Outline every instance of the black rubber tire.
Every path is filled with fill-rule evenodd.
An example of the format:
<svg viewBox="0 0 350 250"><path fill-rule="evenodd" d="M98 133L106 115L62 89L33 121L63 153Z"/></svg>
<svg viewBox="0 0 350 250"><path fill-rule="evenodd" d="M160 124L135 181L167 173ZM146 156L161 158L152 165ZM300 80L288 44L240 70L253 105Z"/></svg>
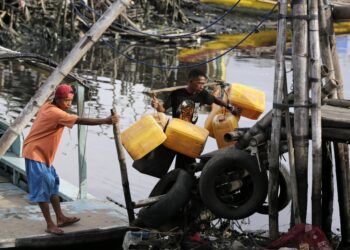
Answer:
<svg viewBox="0 0 350 250"><path fill-rule="evenodd" d="M259 208L266 198L268 189L267 174L265 170L260 170L255 157L250 156L246 151L240 150L233 147L215 156L207 162L200 177L199 186L200 195L203 202L216 216L229 219L241 219L252 215ZM236 180L242 180L242 185L237 191L224 193L219 193L221 187L222 187L226 184L217 182L223 180L229 184ZM248 172L242 179L242 172Z"/></svg>
<svg viewBox="0 0 350 250"><path fill-rule="evenodd" d="M279 169L279 184L278 205L278 211L280 211L284 209L289 203L291 199L290 180L290 176L289 172L287 168L284 164L281 164L281 166ZM264 202L261 207L257 210L258 213L263 214L268 214L268 203Z"/></svg>
<svg viewBox="0 0 350 250"><path fill-rule="evenodd" d="M194 177L192 176L184 170L180 169L176 169L166 174L155 186L151 192L149 197L157 196L165 194L165 196L155 203L151 205L140 210L138 218L147 226L153 228L158 228L178 215L179 211L187 204L190 199L191 195L191 191L194 181Z"/></svg>

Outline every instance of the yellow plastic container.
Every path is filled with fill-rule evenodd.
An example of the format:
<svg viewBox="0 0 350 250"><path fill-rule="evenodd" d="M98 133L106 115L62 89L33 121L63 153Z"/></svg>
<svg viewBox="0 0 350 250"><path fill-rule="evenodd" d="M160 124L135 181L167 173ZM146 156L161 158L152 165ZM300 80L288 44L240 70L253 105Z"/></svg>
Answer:
<svg viewBox="0 0 350 250"><path fill-rule="evenodd" d="M167 138L163 144L164 146L177 152L194 158L198 157L202 152L209 134L208 130L205 129L191 123L182 120L180 119L174 118L170 120L165 133Z"/></svg>
<svg viewBox="0 0 350 250"><path fill-rule="evenodd" d="M134 161L140 159L147 154L160 145L166 140L166 136L162 128L153 117L151 114L144 116L130 127L121 133L121 140L123 145Z"/></svg>
<svg viewBox="0 0 350 250"><path fill-rule="evenodd" d="M212 125L213 118L218 114L222 114L222 113L226 112L224 108L216 104L212 104L212 109L208 115L208 116L205 121L204 126L204 128L208 130L209 132L209 136L215 138L214 135ZM225 94L223 98L224 102L227 102L227 98ZM214 95L217 96L219 95Z"/></svg>
<svg viewBox="0 0 350 250"><path fill-rule="evenodd" d="M216 140L219 149L220 148L221 148L231 145L235 143L234 141L230 142L226 142L224 139L224 135L228 132L231 132L235 130L238 126L238 122L240 118L240 116L235 116L230 113L225 113L227 114L218 114L213 118L212 125L214 136Z"/></svg>
<svg viewBox="0 0 350 250"><path fill-rule="evenodd" d="M209 132L209 136L210 136L214 138L214 136L212 124L213 118L217 115L222 113L223 112L222 110L223 108L215 104L212 109L205 121L204 126L204 128L208 130Z"/></svg>
<svg viewBox="0 0 350 250"><path fill-rule="evenodd" d="M169 117L162 112L155 112L157 113L149 114L148 114L144 116L151 115L153 117L158 124L159 125L160 125L163 130L164 130L164 129L168 122L170 118L171 117Z"/></svg>
<svg viewBox="0 0 350 250"><path fill-rule="evenodd" d="M229 100L231 104L241 108L242 109L241 116L243 116L255 120L264 112L265 108L265 92L256 89L251 87L236 83L233 83L228 90Z"/></svg>

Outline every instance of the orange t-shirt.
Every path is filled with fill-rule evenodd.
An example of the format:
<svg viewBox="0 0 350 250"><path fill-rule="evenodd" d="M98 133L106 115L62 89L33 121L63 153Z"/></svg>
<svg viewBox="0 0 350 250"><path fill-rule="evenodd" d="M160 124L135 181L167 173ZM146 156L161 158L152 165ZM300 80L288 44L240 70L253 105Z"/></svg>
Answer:
<svg viewBox="0 0 350 250"><path fill-rule="evenodd" d="M35 120L29 133L24 142L23 151L23 157L29 159L44 163L50 166L52 165L56 152L62 136L63 132L65 126L72 128L79 116L71 115L55 106L51 102L47 102L42 106L38 112Z"/></svg>

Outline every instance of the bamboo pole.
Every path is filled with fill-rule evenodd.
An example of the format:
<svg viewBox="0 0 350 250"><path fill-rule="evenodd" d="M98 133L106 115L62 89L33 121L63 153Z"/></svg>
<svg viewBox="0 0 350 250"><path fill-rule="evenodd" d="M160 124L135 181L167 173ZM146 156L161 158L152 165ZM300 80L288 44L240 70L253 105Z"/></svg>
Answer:
<svg viewBox="0 0 350 250"><path fill-rule="evenodd" d="M332 240L332 232L331 228L332 224L333 206L334 190L333 186L334 186L333 174L332 165L332 161L331 144L327 141L323 141L322 144L322 201L322 229L327 236L328 240ZM334 133L334 130L331 132Z"/></svg>
<svg viewBox="0 0 350 250"><path fill-rule="evenodd" d="M2 157L15 140L21 133L23 129L29 122L62 80L67 76L72 69L100 37L104 32L128 5L130 4L131 0L120 0L113 3L101 17L75 46L63 61L54 71L31 99L11 126L6 131L0 139L0 157Z"/></svg>
<svg viewBox="0 0 350 250"><path fill-rule="evenodd" d="M115 142L116 147L118 156L119 163L121 175L123 189L126 206L129 220L129 223L132 223L135 219L133 207L133 205L130 192L129 185L127 170L125 156L122 145L120 135L120 129L118 124L113 124L113 130ZM117 114L116 111L117 109L114 107L111 111L111 115Z"/></svg>
<svg viewBox="0 0 350 250"><path fill-rule="evenodd" d="M309 35L310 39L309 43L310 59L310 74L311 90L312 112L311 116L312 134L312 194L311 196L312 204L312 224L321 228L322 222L321 197L322 173L322 142L321 111L321 73L320 52L319 35L318 12L318 2L313 0L309 0L309 12L311 19L309 23Z"/></svg>
<svg viewBox="0 0 350 250"><path fill-rule="evenodd" d="M86 147L87 131L87 127L88 126L79 124L78 127L78 148L79 170L79 189L78 198L81 199L86 199L87 197L87 186L88 188L87 179L87 174L86 151ZM85 87L79 85L75 88L77 88L77 95L78 99L77 103L78 114L81 117L85 117L84 104L85 106L84 100L85 102Z"/></svg>
<svg viewBox="0 0 350 250"><path fill-rule="evenodd" d="M271 240L277 239L279 235L278 222L278 198L279 176L279 153L281 130L282 110L275 107L272 111L271 147L270 146L269 161L269 183L268 187L269 217L269 231ZM286 26L287 4L287 0L281 0L279 13L281 17L278 22L277 41L276 54L275 58L276 64L275 68L274 93L274 103L282 103L283 99L284 70L284 58L286 39Z"/></svg>
<svg viewBox="0 0 350 250"><path fill-rule="evenodd" d="M292 206L292 216L291 220L293 225L296 223L297 224L301 223L299 204L298 197L298 188L296 175L294 150L292 133L291 118L289 111L289 109L288 108L285 112L286 135L287 139L289 161L290 171L291 184ZM286 69L284 64L284 101L287 105L288 103L288 93L287 86Z"/></svg>
<svg viewBox="0 0 350 250"><path fill-rule="evenodd" d="M308 119L304 119L309 116L309 111L307 107L308 103L308 76L307 72L308 56L308 29L307 20L303 18L297 18L300 17L307 16L307 9L306 0L294 0L292 3L292 8L293 24L292 49L293 53L292 57L293 69L294 97L294 104L305 107L296 107L294 114L294 131L295 139L294 141L295 155L296 173L298 181L298 198L300 209L300 213L301 221L305 223L306 221L307 205L307 199L308 181L307 177L308 163L308 142L309 124Z"/></svg>

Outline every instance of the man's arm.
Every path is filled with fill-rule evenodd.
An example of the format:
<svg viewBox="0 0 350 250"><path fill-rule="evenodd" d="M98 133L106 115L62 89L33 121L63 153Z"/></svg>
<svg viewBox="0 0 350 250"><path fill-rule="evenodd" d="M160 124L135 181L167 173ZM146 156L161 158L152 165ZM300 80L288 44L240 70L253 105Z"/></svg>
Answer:
<svg viewBox="0 0 350 250"><path fill-rule="evenodd" d="M240 115L241 111L241 109L232 105L229 103L227 103L220 99L214 96L213 95L214 99L214 103L221 106L226 108L227 109L234 115Z"/></svg>
<svg viewBox="0 0 350 250"><path fill-rule="evenodd" d="M151 102L151 106L157 110L158 112L162 112L164 113L166 111L164 107L164 103L160 101L154 96L153 97Z"/></svg>
<svg viewBox="0 0 350 250"><path fill-rule="evenodd" d="M118 123L119 121L119 116L115 115L104 118L90 118L78 117L78 118L75 123L75 124L88 125L96 125L111 124Z"/></svg>

